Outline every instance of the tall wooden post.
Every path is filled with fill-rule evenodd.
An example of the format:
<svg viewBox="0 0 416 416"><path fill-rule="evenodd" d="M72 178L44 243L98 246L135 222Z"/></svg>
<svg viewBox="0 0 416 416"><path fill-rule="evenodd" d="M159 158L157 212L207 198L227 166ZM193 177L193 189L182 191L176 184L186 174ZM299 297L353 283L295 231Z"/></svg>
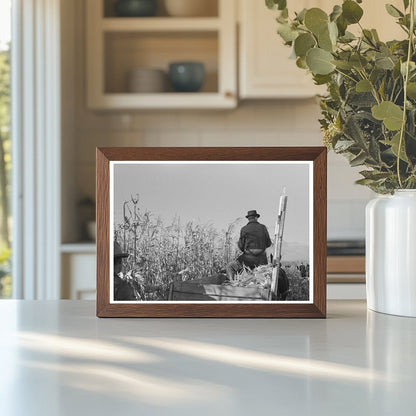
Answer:
<svg viewBox="0 0 416 416"><path fill-rule="evenodd" d="M278 281L280 269L281 261L281 254L283 238L284 226L287 206L287 202L286 187L283 188L283 193L280 198L279 212L275 228L275 242L273 262L273 270L272 275L271 288L269 296L269 300L276 299L278 292Z"/></svg>
<svg viewBox="0 0 416 416"><path fill-rule="evenodd" d="M136 196L131 195L131 200L134 205L134 211L133 215L134 221L133 219L134 237L134 265L136 265L137 259L137 228L139 224L137 210L137 205L139 201L139 194L134 195Z"/></svg>
<svg viewBox="0 0 416 416"><path fill-rule="evenodd" d="M126 206L128 203L128 201L125 201L123 204L123 242L123 249L124 253L127 253L126 238L126 230L127 226L126 221L127 217L126 216Z"/></svg>

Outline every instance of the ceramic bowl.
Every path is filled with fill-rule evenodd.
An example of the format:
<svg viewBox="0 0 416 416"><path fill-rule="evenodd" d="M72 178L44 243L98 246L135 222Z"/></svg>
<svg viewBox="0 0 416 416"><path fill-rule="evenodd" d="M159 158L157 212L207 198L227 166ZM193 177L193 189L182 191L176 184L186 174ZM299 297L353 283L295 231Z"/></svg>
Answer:
<svg viewBox="0 0 416 416"><path fill-rule="evenodd" d="M200 62L195 62L186 61L182 62L174 62L169 65L169 79L173 89L178 92L196 92L200 90L204 82L205 78L205 69L204 64Z"/></svg>
<svg viewBox="0 0 416 416"><path fill-rule="evenodd" d="M130 71L128 78L128 91L132 93L161 93L167 91L167 75L165 71L160 69L144 68L137 68Z"/></svg>
<svg viewBox="0 0 416 416"><path fill-rule="evenodd" d="M123 17L147 17L156 15L157 9L157 4L156 0L118 0L114 5L114 9L116 16Z"/></svg>

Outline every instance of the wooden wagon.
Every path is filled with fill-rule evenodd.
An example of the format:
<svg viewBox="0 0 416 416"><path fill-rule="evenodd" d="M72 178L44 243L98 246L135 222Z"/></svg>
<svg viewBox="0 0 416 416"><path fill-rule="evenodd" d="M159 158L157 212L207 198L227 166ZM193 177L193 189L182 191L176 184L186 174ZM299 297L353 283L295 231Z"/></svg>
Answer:
<svg viewBox="0 0 416 416"><path fill-rule="evenodd" d="M182 301L186 300L191 301L264 301L269 299L270 289L265 289L257 287L242 287L227 285L211 284L207 284L196 282L176 282L171 284L169 294L169 300L178 301Z"/></svg>

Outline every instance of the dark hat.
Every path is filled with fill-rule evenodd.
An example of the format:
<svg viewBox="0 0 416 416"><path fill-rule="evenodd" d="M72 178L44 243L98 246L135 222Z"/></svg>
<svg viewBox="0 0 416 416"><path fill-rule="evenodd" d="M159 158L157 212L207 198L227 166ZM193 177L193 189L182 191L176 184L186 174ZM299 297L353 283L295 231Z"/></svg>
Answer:
<svg viewBox="0 0 416 416"><path fill-rule="evenodd" d="M125 258L129 256L129 254L123 252L120 245L115 241L114 244L114 258Z"/></svg>
<svg viewBox="0 0 416 416"><path fill-rule="evenodd" d="M248 212L246 216L246 218L253 217L259 218L260 217L260 213L259 215L256 210L252 210L248 211Z"/></svg>

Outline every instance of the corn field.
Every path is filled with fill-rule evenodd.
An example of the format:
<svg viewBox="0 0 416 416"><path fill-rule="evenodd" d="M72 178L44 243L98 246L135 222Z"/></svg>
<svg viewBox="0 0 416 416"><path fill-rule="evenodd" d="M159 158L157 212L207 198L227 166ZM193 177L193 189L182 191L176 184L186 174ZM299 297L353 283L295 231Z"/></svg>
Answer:
<svg viewBox="0 0 416 416"><path fill-rule="evenodd" d="M125 208L124 223L115 225L115 237L125 252L129 253L129 257L124 261L123 274L136 288L143 300L166 300L170 283L177 280L185 281L203 278L224 272L226 264L232 259L236 257L238 252L237 245L239 230L236 226L238 219L222 232L218 232L211 223L203 224L194 221L182 222L179 216L174 218L170 224L165 224L160 217L154 217L150 211L141 212L137 207L138 198L133 199L129 207L125 201Z"/></svg>
<svg viewBox="0 0 416 416"><path fill-rule="evenodd" d="M193 221L182 222L179 216L175 217L168 225L159 217L154 216L150 211L141 211L138 207L138 197L123 203L124 222L115 224L114 231L114 238L129 255L123 262L123 277L133 285L141 300L167 300L171 282L204 279L221 275L225 275L225 268L228 263L238 257L240 253L237 247L240 229L245 222L242 218L238 218L228 226L226 230L218 231L212 224ZM299 300L307 300L309 296L309 279L302 280L294 262L286 266L285 270L291 282L292 293L290 297Z"/></svg>

